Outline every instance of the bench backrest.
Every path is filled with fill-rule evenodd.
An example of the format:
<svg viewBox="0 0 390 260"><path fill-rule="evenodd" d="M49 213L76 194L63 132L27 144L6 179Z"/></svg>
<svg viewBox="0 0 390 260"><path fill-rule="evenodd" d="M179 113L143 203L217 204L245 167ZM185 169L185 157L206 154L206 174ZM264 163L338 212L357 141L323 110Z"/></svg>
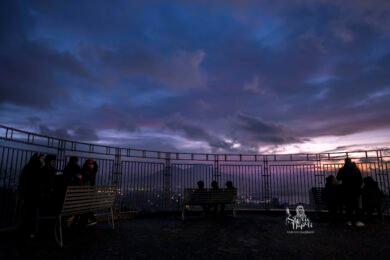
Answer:
<svg viewBox="0 0 390 260"><path fill-rule="evenodd" d="M115 198L116 194L116 190L115 186L68 186L66 192L63 207L60 215L71 215L77 213L82 213L94 211L103 209L107 209L112 208Z"/></svg>
<svg viewBox="0 0 390 260"><path fill-rule="evenodd" d="M192 189L185 189L184 192L184 203L186 204L199 205L206 204L229 203L234 203L234 202L236 198L236 190L228 189L221 189L217 190L207 189L202 190Z"/></svg>

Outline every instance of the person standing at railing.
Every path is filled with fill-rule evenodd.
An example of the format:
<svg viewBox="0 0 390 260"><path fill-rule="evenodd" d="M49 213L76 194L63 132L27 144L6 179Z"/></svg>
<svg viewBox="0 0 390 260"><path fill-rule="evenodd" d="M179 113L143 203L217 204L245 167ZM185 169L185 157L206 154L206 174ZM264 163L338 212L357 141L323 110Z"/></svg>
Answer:
<svg viewBox="0 0 390 260"><path fill-rule="evenodd" d="M41 199L40 204L40 215L50 215L48 216L56 215L60 210L62 204L61 200L64 188L64 181L62 172L59 172L56 167L56 156L48 154L45 158L45 165L42 170L42 173L40 177L40 188L41 192L40 195Z"/></svg>
<svg viewBox="0 0 390 260"><path fill-rule="evenodd" d="M82 185L82 172L81 168L78 163L79 159L77 156L70 156L68 162L63 171L64 175L64 187L63 198L65 198L65 196L66 190L68 186L78 186ZM80 222L81 215L76 215L74 216L70 216L67 220L67 225L69 226L73 226L71 225L77 226Z"/></svg>
<svg viewBox="0 0 390 260"><path fill-rule="evenodd" d="M329 214L329 219L332 221L336 221L338 212L341 209L340 196L342 196L340 188L342 186L338 184L337 181L336 177L332 175L330 175L326 178L326 182L323 195L323 198L326 204Z"/></svg>
<svg viewBox="0 0 390 260"><path fill-rule="evenodd" d="M98 169L98 165L97 165L96 161L92 160L93 159L89 159L85 161L85 162L82 169L82 179L83 185L90 185L94 186L96 182L96 177Z"/></svg>
<svg viewBox="0 0 390 260"><path fill-rule="evenodd" d="M82 183L82 172L81 168L78 163L78 157L76 156L71 156L64 170L65 185L68 186L74 186L81 185Z"/></svg>
<svg viewBox="0 0 390 260"><path fill-rule="evenodd" d="M97 165L96 161L95 161L91 159L87 159L84 164L82 170L82 175L83 185L86 185L95 186L96 182L96 177L98 169L98 165ZM97 224L95 215L91 212L86 214L83 217L83 221L87 223L88 227L89 226Z"/></svg>
<svg viewBox="0 0 390 260"><path fill-rule="evenodd" d="M23 168L20 176L18 189L19 195L19 202L21 206L22 212L22 221L21 225L22 231L26 233L30 238L34 238L36 231L36 223L38 211L39 202L40 198L40 184L39 182L42 169L44 165L44 155L39 153L34 153L27 164Z"/></svg>
<svg viewBox="0 0 390 260"><path fill-rule="evenodd" d="M363 179L364 185L362 189L362 200L363 212L368 215L367 216L367 221L374 221L373 213L376 212L378 217L380 221L383 221L383 213L384 195L382 191L380 189L377 182L371 177L370 176Z"/></svg>
<svg viewBox="0 0 390 260"><path fill-rule="evenodd" d="M344 166L338 171L337 176L337 180L341 181L341 186L342 194L346 209L347 225L352 226L353 221L357 227L361 227L365 225L361 220L361 213L359 207L359 201L361 194L361 187L363 182L361 173L359 169L356 164L352 162L350 158L346 158Z"/></svg>

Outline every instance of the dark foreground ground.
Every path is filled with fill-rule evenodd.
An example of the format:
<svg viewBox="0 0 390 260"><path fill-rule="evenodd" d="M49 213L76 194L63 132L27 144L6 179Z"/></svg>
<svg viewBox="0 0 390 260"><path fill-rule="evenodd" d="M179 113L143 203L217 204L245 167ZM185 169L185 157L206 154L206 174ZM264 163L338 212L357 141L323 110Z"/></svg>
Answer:
<svg viewBox="0 0 390 260"><path fill-rule="evenodd" d="M283 215L275 216L260 214L241 214L238 218L226 217L221 221L197 217L191 217L183 223L173 216L161 216L119 221L115 230L106 225L102 225L68 234L66 241L67 245L62 250L58 247L48 233L45 238L37 238L32 241L27 241L19 238L16 232L0 232L0 259L147 259L277 259L390 259L390 223L380 224L370 224L363 228L348 227L343 224L330 224L319 220L312 216L314 234L287 234Z"/></svg>

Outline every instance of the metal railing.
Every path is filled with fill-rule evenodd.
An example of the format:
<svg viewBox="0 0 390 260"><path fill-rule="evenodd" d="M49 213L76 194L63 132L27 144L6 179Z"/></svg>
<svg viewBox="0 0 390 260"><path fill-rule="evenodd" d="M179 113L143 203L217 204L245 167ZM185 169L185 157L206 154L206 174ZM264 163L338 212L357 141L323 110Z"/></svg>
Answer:
<svg viewBox="0 0 390 260"><path fill-rule="evenodd" d="M98 163L97 185L117 185L118 193L118 206L122 211L133 210L156 211L176 210L180 207L184 188L196 187L197 180L203 180L208 188L214 179L223 186L226 181L231 180L237 189L240 209L282 209L289 205L303 204L307 209L317 210L322 208L315 193L324 187L327 175L335 175L347 156L357 163L364 176L373 176L386 196L390 196L390 149L363 151L311 154L228 154L182 153L113 147L61 139L20 130L0 125L0 229L15 224L17 213L17 190L20 172L34 152L40 152L57 155L57 166L59 170L63 169L70 156L79 156L81 165L87 158L93 158Z"/></svg>

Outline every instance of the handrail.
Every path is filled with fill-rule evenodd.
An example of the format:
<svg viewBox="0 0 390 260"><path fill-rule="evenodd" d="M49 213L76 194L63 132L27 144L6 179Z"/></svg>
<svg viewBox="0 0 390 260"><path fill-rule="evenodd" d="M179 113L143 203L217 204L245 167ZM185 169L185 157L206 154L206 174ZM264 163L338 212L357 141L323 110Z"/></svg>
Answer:
<svg viewBox="0 0 390 260"><path fill-rule="evenodd" d="M358 158L378 158L378 153L388 152L389 156L380 156L383 157L390 157L390 148L385 148L374 150L362 150L348 151L332 152L310 153L281 154L229 153L196 153L169 151L149 150L137 148L130 148L111 146L84 142L60 138L31 132L3 125L0 124L0 139L32 145L36 145L51 148L58 148L62 144L63 149L78 152L86 152L105 155L118 155L137 158L162 159L201 161L249 161L253 162L272 161L279 161L278 158L283 157L290 158L286 161L301 161L304 159L307 161L319 161L323 159L333 159L349 157L351 154L364 153L365 155ZM36 142L39 138L43 138L46 142L42 143ZM82 150L78 146L86 146L87 149ZM368 153L376 153L376 156L369 156ZM102 148L104 152L97 150ZM24 135L24 139L20 136L19 135ZM238 159L230 159L233 157ZM251 160L245 158L252 158Z"/></svg>

